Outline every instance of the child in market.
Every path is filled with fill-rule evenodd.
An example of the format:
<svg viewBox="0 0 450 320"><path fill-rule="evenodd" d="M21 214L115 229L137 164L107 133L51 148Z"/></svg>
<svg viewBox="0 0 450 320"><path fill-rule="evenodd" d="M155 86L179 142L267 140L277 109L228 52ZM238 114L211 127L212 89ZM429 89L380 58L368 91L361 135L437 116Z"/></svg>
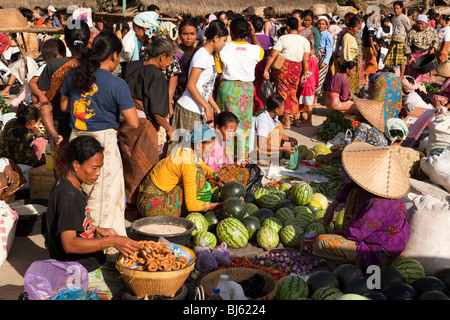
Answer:
<svg viewBox="0 0 450 320"><path fill-rule="evenodd" d="M284 133L284 129L282 124L278 118L283 115L284 109L284 98L279 94L274 92L266 101L265 110L258 115L255 120L255 125L257 144L258 165L269 166L271 161L277 163L281 155L281 151L289 155L293 153L298 143L296 139L288 136ZM290 146L283 146L284 142L289 142Z"/></svg>

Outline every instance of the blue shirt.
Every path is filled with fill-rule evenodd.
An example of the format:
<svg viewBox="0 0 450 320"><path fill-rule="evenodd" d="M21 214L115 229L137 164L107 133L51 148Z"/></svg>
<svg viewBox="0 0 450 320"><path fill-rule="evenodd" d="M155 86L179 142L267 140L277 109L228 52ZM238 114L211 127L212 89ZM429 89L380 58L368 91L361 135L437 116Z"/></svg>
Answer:
<svg viewBox="0 0 450 320"><path fill-rule="evenodd" d="M119 129L120 110L121 111L130 109L135 106L128 86L124 80L103 69L99 69L95 74L96 79L90 91L81 93L78 89L72 86L73 79L78 69L77 68L69 72L69 73L61 89L61 94L70 98L70 127L80 130L91 131L96 131L110 129Z"/></svg>
<svg viewBox="0 0 450 320"><path fill-rule="evenodd" d="M333 35L327 30L320 32L320 38L319 51L320 49L324 49L326 50L325 57L323 61L325 63L328 65L332 56L334 42Z"/></svg>

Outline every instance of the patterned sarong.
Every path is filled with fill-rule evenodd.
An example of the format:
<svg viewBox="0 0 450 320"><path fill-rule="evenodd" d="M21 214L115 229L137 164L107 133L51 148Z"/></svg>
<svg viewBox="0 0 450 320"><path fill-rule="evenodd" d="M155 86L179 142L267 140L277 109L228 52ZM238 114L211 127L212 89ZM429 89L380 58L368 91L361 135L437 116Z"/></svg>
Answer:
<svg viewBox="0 0 450 320"><path fill-rule="evenodd" d="M284 64L280 70L276 72L276 90L284 99L285 104L285 108L284 115L298 115L299 111L298 93L301 73L302 69L302 62L297 62L289 61L285 60Z"/></svg>
<svg viewBox="0 0 450 320"><path fill-rule="evenodd" d="M407 60L405 55L404 54L404 39L394 39L393 37L390 44L388 53L385 58L384 63L386 66L401 65L405 65L407 64Z"/></svg>

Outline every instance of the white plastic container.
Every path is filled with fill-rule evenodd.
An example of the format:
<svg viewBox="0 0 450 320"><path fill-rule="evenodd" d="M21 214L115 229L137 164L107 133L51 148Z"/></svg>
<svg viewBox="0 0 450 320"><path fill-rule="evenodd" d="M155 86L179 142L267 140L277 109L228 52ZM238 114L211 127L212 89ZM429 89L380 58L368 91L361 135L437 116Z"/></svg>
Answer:
<svg viewBox="0 0 450 320"><path fill-rule="evenodd" d="M229 289L230 288L228 285L230 281L229 275L224 274L220 276L217 286L215 287L219 289L220 289L220 296L221 296L223 300L231 300Z"/></svg>
<svg viewBox="0 0 450 320"><path fill-rule="evenodd" d="M233 281L229 281L227 285L229 289L229 293L231 301L232 300L248 300L248 299L245 295L243 289L241 285Z"/></svg>

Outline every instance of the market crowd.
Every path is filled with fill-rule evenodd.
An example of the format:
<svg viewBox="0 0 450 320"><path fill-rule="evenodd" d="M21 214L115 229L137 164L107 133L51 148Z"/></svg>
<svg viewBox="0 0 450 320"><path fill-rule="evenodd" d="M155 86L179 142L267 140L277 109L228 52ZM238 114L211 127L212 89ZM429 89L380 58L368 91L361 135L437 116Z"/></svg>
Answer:
<svg viewBox="0 0 450 320"><path fill-rule="evenodd" d="M62 28L61 34L23 32L24 36L12 41L13 34L0 34L0 50L12 73L1 94L8 95L19 80L20 92L11 105L2 105L3 114L13 111L17 115L3 126L0 141L0 155L2 159L2 199L8 201L25 182L18 164L36 167L45 163L44 152L50 153L57 181L49 199L46 242L52 257L63 260L79 259L95 279L103 279L101 267L105 261L104 249L113 247L126 255L137 249L137 243L126 236L124 210L135 210L139 217L160 215L179 216L192 211L204 212L221 207L222 203L201 200L201 193L235 179L246 186L251 165L267 166L295 152L299 141L288 135L291 127L313 126L314 108L320 103L332 111L338 110L355 121L353 140L355 150L338 150L325 157L328 163L340 158L347 171L341 173L349 182L330 207L323 224L331 222L333 210L347 199L364 199L354 205L346 221L347 231L339 235L320 238L317 248L319 254L364 264L376 263L380 259L393 258L401 252L409 233L402 198L409 186L407 179L391 181L392 173L380 172L374 174L387 175L387 182L367 178L363 160L353 163L369 147L379 150L377 161L382 162L392 156L385 147L402 145L416 153L431 121L449 106L450 87L447 80L441 85L436 83L437 68L422 72L422 59L433 56L441 77L450 77L445 67L450 47L450 16L403 8L403 2L396 1L391 12L380 12L375 16L356 11L340 16L331 12L318 15L310 10L295 10L281 17L273 7L266 7L261 17L251 7L243 12L214 12L196 17L166 17L154 4L131 20L109 26L104 23L89 23L53 8L19 8L31 26ZM363 214L372 221L383 221L382 236L374 232L368 249L360 239L367 236L368 226L353 218ZM441 154L446 147L442 141L434 146L429 140L424 155ZM383 193L383 183L399 184L396 190ZM28 58L15 49L16 42L27 47ZM22 72L24 59L28 62L27 73ZM421 119L415 123L407 122L411 118ZM378 205L367 205L374 198ZM391 211L389 219L381 218ZM387 234L386 229L397 231Z"/></svg>

